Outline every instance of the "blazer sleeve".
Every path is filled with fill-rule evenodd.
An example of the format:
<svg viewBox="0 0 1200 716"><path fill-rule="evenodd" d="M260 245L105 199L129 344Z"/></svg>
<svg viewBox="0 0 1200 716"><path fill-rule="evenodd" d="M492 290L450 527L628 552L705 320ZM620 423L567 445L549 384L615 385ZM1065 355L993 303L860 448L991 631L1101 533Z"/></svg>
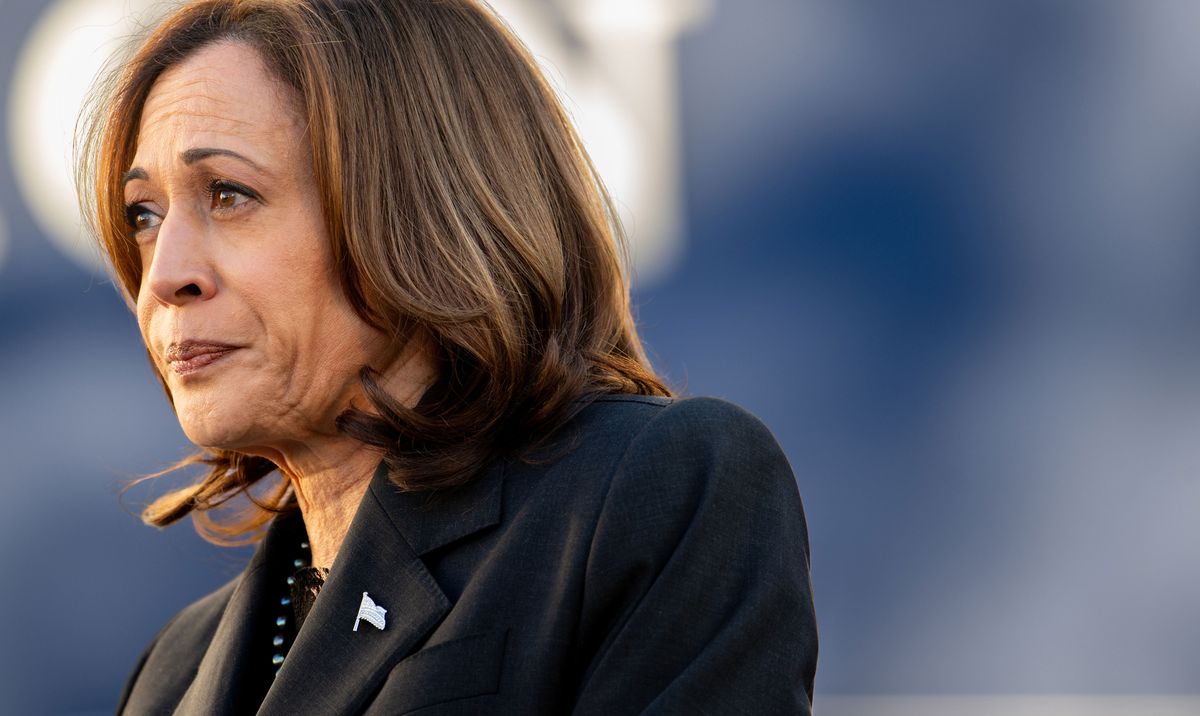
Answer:
<svg viewBox="0 0 1200 716"><path fill-rule="evenodd" d="M610 485L593 537L586 568L582 619L583 653L594 655L584 670L574 712L581 715L710 713L717 714L810 714L818 644L811 588L807 528L795 478L779 446L763 424L744 410L715 399L693 399L670 404L633 439Z"/></svg>

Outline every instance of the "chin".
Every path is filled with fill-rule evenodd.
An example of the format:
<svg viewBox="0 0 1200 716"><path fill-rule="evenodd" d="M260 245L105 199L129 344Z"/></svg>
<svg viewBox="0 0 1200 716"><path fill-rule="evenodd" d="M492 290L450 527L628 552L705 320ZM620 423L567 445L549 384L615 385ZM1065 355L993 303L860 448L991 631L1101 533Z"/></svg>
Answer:
<svg viewBox="0 0 1200 716"><path fill-rule="evenodd" d="M239 450L247 442L243 437L243 432L234 427L228 426L196 425L181 421L181 425L188 440L199 447L212 450Z"/></svg>
<svg viewBox="0 0 1200 716"><path fill-rule="evenodd" d="M254 438L260 431L254 421L247 420L244 411L231 406L227 409L209 403L203 406L192 406L185 400L183 405L177 405L177 416L184 433L191 442L202 448L217 450L241 450L246 446L254 443Z"/></svg>

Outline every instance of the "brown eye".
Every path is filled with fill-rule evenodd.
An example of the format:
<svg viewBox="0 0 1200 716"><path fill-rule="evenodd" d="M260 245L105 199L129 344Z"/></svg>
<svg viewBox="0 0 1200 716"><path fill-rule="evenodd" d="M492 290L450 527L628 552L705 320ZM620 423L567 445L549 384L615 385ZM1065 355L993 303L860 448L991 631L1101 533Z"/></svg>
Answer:
<svg viewBox="0 0 1200 716"><path fill-rule="evenodd" d="M213 198L213 208L221 208L225 209L232 208L237 205L238 194L232 190L224 189L216 192Z"/></svg>
<svg viewBox="0 0 1200 716"><path fill-rule="evenodd" d="M126 221L129 228L134 234L140 233L142 231L157 226L161 221L158 216L141 204L134 204L126 208Z"/></svg>
<svg viewBox="0 0 1200 716"><path fill-rule="evenodd" d="M251 199L258 199L257 195L249 189L231 182L220 180L215 180L208 186L208 194L210 198L210 209L214 211L233 211Z"/></svg>

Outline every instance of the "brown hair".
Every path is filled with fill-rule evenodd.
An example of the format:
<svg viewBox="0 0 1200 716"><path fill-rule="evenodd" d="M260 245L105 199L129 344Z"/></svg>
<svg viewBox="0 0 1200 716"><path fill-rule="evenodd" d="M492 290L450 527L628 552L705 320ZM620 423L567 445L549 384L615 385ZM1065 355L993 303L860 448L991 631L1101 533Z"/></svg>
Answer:
<svg viewBox="0 0 1200 716"><path fill-rule="evenodd" d="M368 366L359 375L374 412L350 409L336 419L340 431L381 452L396 485L413 491L464 484L489 460L505 454L527 455L597 395L609 393L671 394L645 359L631 314L628 284L622 270L624 237L611 201L561 105L524 46L486 6L474 0L200 0L181 7L156 26L110 77L84 121L78 172L81 201L127 301L136 302L143 266L126 228L121 178L135 155L142 107L159 74L202 47L221 40L241 42L257 50L270 70L296 91L308 128L313 168L342 288L362 319L400 340L419 330L431 337L438 354L439 378L412 409L386 394ZM202 480L159 497L143 511L144 521L161 527L192 514L197 531L212 542L227 544L255 541L273 514L296 508L285 477L269 496L255 495L250 489L277 467L267 459L228 451L200 451L152 478L194 463L208 466ZM217 520L209 511L242 494L254 503L234 520Z"/></svg>

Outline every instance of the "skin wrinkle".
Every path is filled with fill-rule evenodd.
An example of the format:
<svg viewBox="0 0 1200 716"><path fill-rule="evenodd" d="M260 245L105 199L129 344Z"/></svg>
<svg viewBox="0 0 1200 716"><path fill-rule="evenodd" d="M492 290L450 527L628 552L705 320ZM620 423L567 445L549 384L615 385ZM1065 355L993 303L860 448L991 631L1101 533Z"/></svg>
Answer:
<svg viewBox="0 0 1200 716"><path fill-rule="evenodd" d="M404 403L413 406L436 375L428 341L421 337L398 350L393 340L358 318L343 294L336 273L298 107L291 90L270 76L252 48L225 41L203 48L159 77L146 100L133 167L144 169L146 178L134 178L126 185L126 201L143 203L158 224L138 233L143 269L136 310L142 335L166 380L183 430L196 445L268 458L293 485L309 534L314 566L331 567L380 456L372 449L339 433L333 420L349 406L369 409L357 375L364 364L379 369L384 387ZM169 344L186 339L206 339L241 346L216 364L188 377L175 374L165 357ZM213 178L245 185L264 200L238 193L235 209L215 209L207 190ZM186 152L198 148L236 151L262 167L262 172L231 156L210 156L187 163Z"/></svg>

